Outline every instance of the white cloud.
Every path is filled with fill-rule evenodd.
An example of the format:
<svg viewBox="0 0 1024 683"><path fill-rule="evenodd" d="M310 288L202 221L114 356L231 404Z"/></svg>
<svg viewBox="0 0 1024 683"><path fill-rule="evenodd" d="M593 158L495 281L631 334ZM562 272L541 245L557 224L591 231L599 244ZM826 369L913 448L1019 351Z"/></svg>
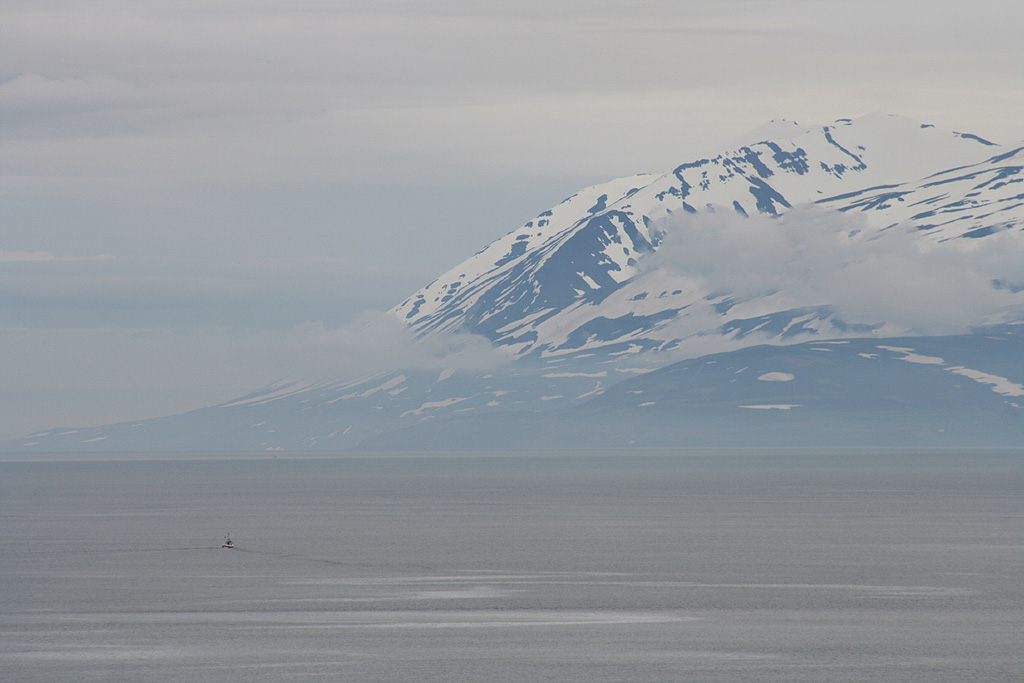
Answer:
<svg viewBox="0 0 1024 683"><path fill-rule="evenodd" d="M780 308L831 305L847 323L887 324L894 328L930 333L952 333L987 321L1009 307L1024 305L1022 293L994 286L994 281L1024 284L1024 233L1005 232L980 240L937 243L905 231L874 232L859 216L821 210L814 207L797 207L776 219L757 215L746 219L731 212L667 218L663 224L664 240L658 252L648 258L646 268L667 267L690 277L700 278L708 289L729 294L739 300L771 296Z"/></svg>
<svg viewBox="0 0 1024 683"><path fill-rule="evenodd" d="M320 322L303 324L290 330L284 338L283 357L290 358L289 371L301 377L323 381L360 376L393 369L483 370L496 368L512 359L507 350L495 348L485 337L469 334L437 334L418 338L392 314L371 311L358 316L353 322L339 329L329 330Z"/></svg>
<svg viewBox="0 0 1024 683"><path fill-rule="evenodd" d="M138 168L156 176L186 177L191 173L276 176L420 172L441 163L533 173L539 168L612 175L658 170L681 160L676 155L779 116L820 121L885 109L938 124L983 126L979 133L1000 139L1003 130L1023 136L1017 69L1024 51L1011 28L1024 13L1021 3L988 1L936 11L929 2L892 0L881 23L868 2L718 2L456 3L434 8L416 3L250 3L137 2L12 4L0 14L0 56L10 77L0 83L5 138L38 140L80 138L89 145L48 146L48 158L83 155L119 165L120 176L134 177ZM10 173L39 164L42 155L8 153ZM954 34L960 50L947 49Z"/></svg>

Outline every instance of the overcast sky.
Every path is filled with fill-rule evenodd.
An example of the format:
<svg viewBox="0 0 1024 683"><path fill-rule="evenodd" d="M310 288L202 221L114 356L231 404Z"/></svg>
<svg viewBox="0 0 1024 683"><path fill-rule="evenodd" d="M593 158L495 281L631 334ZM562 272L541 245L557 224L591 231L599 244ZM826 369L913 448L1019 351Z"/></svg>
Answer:
<svg viewBox="0 0 1024 683"><path fill-rule="evenodd" d="M772 117L817 124L883 110L1010 144L1024 139L1024 3L1017 0L590 0L424 1L230 0L6 0L0 4L0 438L56 426L82 426L156 416L228 400L276 379L295 367L296 339L309 330L335 331L368 312L386 310L450 267L587 184L640 172L660 172L721 147Z"/></svg>

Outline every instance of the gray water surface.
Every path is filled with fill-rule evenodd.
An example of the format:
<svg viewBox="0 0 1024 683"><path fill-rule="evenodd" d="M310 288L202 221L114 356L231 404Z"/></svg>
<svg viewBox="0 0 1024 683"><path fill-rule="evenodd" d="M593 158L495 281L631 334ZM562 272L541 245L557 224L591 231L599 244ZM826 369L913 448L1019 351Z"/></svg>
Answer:
<svg viewBox="0 0 1024 683"><path fill-rule="evenodd" d="M839 453L703 454L548 454L300 457L160 458L0 463L0 678L5 681L541 681L1021 681L1024 673L1024 453L850 452ZM232 551L218 547L228 531L238 546Z"/></svg>

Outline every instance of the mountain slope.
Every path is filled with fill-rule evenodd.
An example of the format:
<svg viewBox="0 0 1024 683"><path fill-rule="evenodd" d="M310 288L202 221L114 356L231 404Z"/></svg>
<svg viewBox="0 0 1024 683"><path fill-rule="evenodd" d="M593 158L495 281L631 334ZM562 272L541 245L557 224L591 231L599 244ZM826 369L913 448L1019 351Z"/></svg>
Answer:
<svg viewBox="0 0 1024 683"><path fill-rule="evenodd" d="M411 448L442 449L642 447L647 448L699 447L912 446L955 446L1024 447L1024 325L1007 325L977 334L936 337L818 341L785 346L758 346L676 363L619 384L581 406L548 413L523 413L513 416L456 417L378 436L365 442L365 448L399 450Z"/></svg>

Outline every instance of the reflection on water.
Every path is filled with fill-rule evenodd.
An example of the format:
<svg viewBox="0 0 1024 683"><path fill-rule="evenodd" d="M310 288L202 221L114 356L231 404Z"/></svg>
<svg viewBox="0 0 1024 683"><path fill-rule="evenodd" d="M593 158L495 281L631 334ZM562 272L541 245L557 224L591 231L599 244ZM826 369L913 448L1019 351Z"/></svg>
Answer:
<svg viewBox="0 0 1024 683"><path fill-rule="evenodd" d="M249 681L253 680L408 681L864 681L1024 680L1024 630L1020 575L1024 551L1024 457L1019 453L808 452L792 454L525 454L450 456L155 458L0 463L0 680ZM229 531L237 548L219 548Z"/></svg>

